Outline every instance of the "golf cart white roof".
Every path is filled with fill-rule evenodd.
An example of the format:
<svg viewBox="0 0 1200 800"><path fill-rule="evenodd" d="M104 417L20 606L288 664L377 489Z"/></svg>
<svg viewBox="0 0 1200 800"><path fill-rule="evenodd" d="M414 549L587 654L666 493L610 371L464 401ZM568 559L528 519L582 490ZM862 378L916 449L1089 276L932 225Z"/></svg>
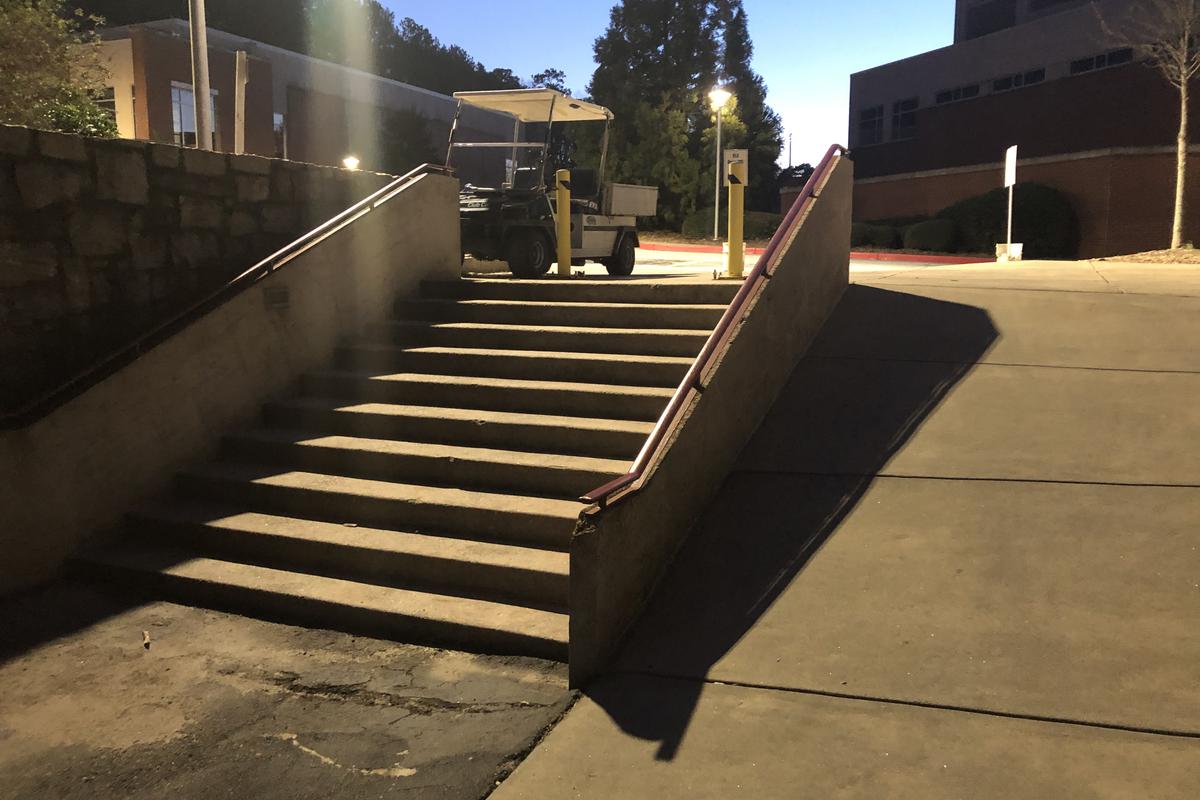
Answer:
<svg viewBox="0 0 1200 800"><path fill-rule="evenodd" d="M526 123L548 122L553 111L553 122L603 121L612 119L613 115L607 108L591 103L574 99L552 88L456 92L453 96L464 103L481 108L507 113Z"/></svg>

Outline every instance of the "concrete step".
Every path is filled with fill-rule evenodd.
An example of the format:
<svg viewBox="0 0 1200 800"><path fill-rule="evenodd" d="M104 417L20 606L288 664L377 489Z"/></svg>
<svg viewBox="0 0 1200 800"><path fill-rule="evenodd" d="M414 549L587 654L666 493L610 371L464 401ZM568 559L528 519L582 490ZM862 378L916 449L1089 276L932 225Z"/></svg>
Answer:
<svg viewBox="0 0 1200 800"><path fill-rule="evenodd" d="M340 366L350 369L384 369L441 374L538 380L573 381L621 385L651 386L675 388L693 362L691 358L675 356L648 356L447 347L418 347L406 348L384 343L361 342L339 347L337 361Z"/></svg>
<svg viewBox="0 0 1200 800"><path fill-rule="evenodd" d="M408 532L345 525L256 512L240 507L172 500L146 506L128 516L128 530L144 541L183 547L206 556L368 582L374 584L525 603L555 610L567 609L569 558L567 553Z"/></svg>
<svg viewBox="0 0 1200 800"><path fill-rule="evenodd" d="M374 374L370 372L326 371L306 374L301 382L308 395L351 398L368 401L562 415L652 421L657 420L673 393L672 389L659 387L617 386L569 382L523 380L414 373Z"/></svg>
<svg viewBox="0 0 1200 800"><path fill-rule="evenodd" d="M461 347L588 353L695 357L712 331L700 329L637 329L532 325L509 325L478 323L442 323L395 320L368 325L367 338L373 341L415 346Z"/></svg>
<svg viewBox="0 0 1200 800"><path fill-rule="evenodd" d="M338 435L298 430L261 429L230 435L223 440L225 452L240 461L294 466L318 472L377 479L510 492L573 499L625 472L629 461L538 453Z"/></svg>
<svg viewBox="0 0 1200 800"><path fill-rule="evenodd" d="M129 590L186 603L296 624L321 627L384 638L492 653L509 653L565 660L567 655L568 619L566 614L502 603L383 586L210 558L186 549L146 546L145 542L135 541L87 552L76 559L76 566Z"/></svg>
<svg viewBox="0 0 1200 800"><path fill-rule="evenodd" d="M415 320L507 324L657 329L713 329L727 308L727 304L639 303L556 302L521 300L437 299L398 300L394 305L396 317L403 320Z"/></svg>
<svg viewBox="0 0 1200 800"><path fill-rule="evenodd" d="M565 500L368 479L291 469L285 466L218 462L179 473L176 479L181 494L232 504L244 504L263 511L330 522L364 525L466 537L474 539L559 550L566 550L582 504Z"/></svg>
<svg viewBox="0 0 1200 800"><path fill-rule="evenodd" d="M569 302L677 304L707 304L728 305L740 287L738 283L673 279L652 282L643 280L577 280L549 279L540 281L497 279L466 279L453 281L432 281L422 284L422 294L429 298Z"/></svg>
<svg viewBox="0 0 1200 800"><path fill-rule="evenodd" d="M627 462L634 458L653 428L650 422L572 417L459 408L351 402L317 397L270 403L264 409L265 420L272 425L325 431L334 433L471 446L514 448L526 451L621 459Z"/></svg>

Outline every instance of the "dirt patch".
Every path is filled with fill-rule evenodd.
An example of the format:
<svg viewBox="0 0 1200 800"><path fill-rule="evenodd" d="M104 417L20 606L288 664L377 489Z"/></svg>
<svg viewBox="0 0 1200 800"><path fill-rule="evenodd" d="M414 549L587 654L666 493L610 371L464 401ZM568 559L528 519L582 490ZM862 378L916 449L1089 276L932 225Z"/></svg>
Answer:
<svg viewBox="0 0 1200 800"><path fill-rule="evenodd" d="M128 606L91 588L65 583L0 604L0 793L0 798L321 798L414 797L475 799L484 796L569 704L565 665L533 659L481 656L294 627L165 603Z"/></svg>
<svg viewBox="0 0 1200 800"><path fill-rule="evenodd" d="M1117 262L1171 264L1200 265L1200 250L1189 248L1150 251L1128 255L1108 257L1094 260L1104 262Z"/></svg>

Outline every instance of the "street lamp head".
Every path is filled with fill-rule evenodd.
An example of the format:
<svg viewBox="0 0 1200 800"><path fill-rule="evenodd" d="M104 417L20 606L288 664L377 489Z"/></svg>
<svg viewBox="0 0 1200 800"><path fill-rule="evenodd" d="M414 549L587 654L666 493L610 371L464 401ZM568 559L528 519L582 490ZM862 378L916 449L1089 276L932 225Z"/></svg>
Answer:
<svg viewBox="0 0 1200 800"><path fill-rule="evenodd" d="M722 87L718 86L711 91L708 95L714 111L721 111L732 97L732 93Z"/></svg>

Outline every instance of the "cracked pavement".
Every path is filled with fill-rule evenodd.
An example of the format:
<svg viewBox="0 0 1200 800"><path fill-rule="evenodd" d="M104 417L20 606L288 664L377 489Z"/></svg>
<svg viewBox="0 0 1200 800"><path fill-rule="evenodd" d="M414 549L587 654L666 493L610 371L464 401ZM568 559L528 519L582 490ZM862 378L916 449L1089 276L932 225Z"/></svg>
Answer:
<svg viewBox="0 0 1200 800"><path fill-rule="evenodd" d="M565 665L528 658L483 656L288 626L161 602L132 605L80 584L63 582L0 604L0 798L327 798L481 798L490 792L570 704Z"/></svg>

